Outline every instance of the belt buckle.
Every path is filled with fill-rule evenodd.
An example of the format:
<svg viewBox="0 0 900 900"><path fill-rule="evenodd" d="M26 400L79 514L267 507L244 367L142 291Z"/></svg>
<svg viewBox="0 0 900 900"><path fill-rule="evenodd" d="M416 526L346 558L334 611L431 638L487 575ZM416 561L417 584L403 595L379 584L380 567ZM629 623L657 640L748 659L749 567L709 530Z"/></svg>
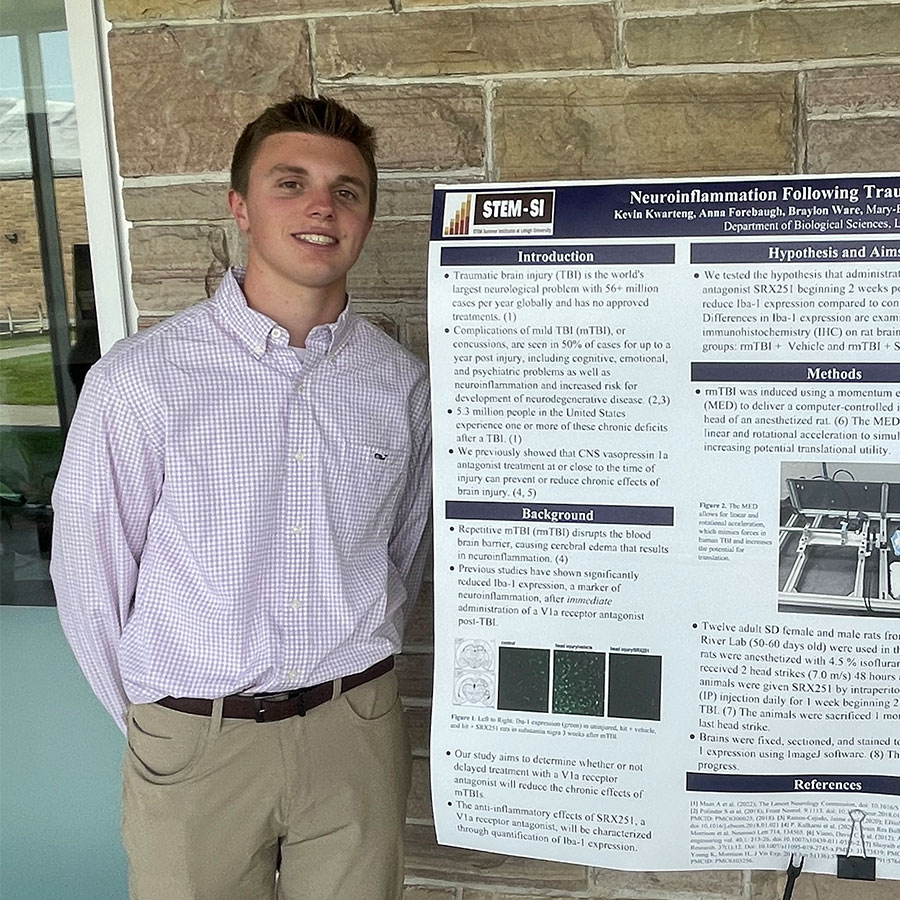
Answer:
<svg viewBox="0 0 900 900"><path fill-rule="evenodd" d="M296 692L285 692L269 695L253 695L252 698L255 711L255 721L259 723L266 723L266 709L264 704L268 701L279 703L284 703L296 699L296 714L304 718L306 714L306 702L305 697L306 691L302 689Z"/></svg>
<svg viewBox="0 0 900 900"><path fill-rule="evenodd" d="M266 721L265 716L265 708L263 704L267 698L266 698L257 695L252 697L255 710L255 721L259 723L263 723Z"/></svg>

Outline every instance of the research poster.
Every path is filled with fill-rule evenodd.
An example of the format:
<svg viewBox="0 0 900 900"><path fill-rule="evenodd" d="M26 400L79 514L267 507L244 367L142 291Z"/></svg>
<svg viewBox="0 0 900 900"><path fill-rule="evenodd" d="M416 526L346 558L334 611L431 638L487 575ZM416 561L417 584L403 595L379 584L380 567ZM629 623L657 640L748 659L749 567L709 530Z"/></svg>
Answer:
<svg viewBox="0 0 900 900"><path fill-rule="evenodd" d="M465 848L629 870L785 868L791 854L805 856L805 870L859 878L900 879L900 176L862 175L677 181L441 186L435 192L429 263L429 322L435 444L435 667L431 759L435 821L440 842Z"/></svg>

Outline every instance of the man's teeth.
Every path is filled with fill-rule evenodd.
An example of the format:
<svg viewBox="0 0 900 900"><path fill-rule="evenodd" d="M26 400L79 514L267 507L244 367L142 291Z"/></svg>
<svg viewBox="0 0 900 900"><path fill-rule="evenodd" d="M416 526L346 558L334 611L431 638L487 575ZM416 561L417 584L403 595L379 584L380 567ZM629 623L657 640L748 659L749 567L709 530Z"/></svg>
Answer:
<svg viewBox="0 0 900 900"><path fill-rule="evenodd" d="M336 243L336 240L330 236L318 234L300 234L296 236L298 239L303 241L317 244L328 245Z"/></svg>

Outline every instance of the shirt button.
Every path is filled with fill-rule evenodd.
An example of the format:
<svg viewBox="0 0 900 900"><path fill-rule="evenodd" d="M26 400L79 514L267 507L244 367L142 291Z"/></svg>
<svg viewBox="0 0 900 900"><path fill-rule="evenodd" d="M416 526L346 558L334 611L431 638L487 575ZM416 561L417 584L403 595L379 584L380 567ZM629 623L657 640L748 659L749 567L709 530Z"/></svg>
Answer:
<svg viewBox="0 0 900 900"><path fill-rule="evenodd" d="M297 382L295 386L295 388L296 392L300 393L304 390L303 382Z"/></svg>
<svg viewBox="0 0 900 900"><path fill-rule="evenodd" d="M289 605L295 610L299 610L303 604L299 598L295 598L291 600Z"/></svg>
<svg viewBox="0 0 900 900"><path fill-rule="evenodd" d="M272 329L271 334L273 338L280 338L284 333L282 329L276 327Z"/></svg>
<svg viewBox="0 0 900 900"><path fill-rule="evenodd" d="M287 678L291 684L296 684L299 680L299 673L295 670L289 670L286 674Z"/></svg>
<svg viewBox="0 0 900 900"><path fill-rule="evenodd" d="M303 451L299 451L294 454L294 460L298 462L304 461L305 455Z"/></svg>
<svg viewBox="0 0 900 900"><path fill-rule="evenodd" d="M304 529L302 525L297 524L293 526L291 530L293 534L298 535L302 533Z"/></svg>

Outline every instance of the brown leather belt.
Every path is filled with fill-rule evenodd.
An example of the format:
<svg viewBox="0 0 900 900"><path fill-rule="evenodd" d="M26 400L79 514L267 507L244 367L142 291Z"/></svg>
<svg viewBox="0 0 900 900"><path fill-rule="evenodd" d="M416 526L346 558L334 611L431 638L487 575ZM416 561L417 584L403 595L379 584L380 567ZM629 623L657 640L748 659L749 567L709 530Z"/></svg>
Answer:
<svg viewBox="0 0 900 900"><path fill-rule="evenodd" d="M258 722L272 722L282 720L296 715L303 716L310 710L332 699L334 683L331 681L316 685L282 693L248 695L238 694L224 697L222 718L254 719ZM390 656L376 663L362 672L340 678L341 694L362 685L394 669L394 657ZM211 716L213 707L213 700L196 698L176 698L168 696L160 699L155 702L169 709L196 715Z"/></svg>

